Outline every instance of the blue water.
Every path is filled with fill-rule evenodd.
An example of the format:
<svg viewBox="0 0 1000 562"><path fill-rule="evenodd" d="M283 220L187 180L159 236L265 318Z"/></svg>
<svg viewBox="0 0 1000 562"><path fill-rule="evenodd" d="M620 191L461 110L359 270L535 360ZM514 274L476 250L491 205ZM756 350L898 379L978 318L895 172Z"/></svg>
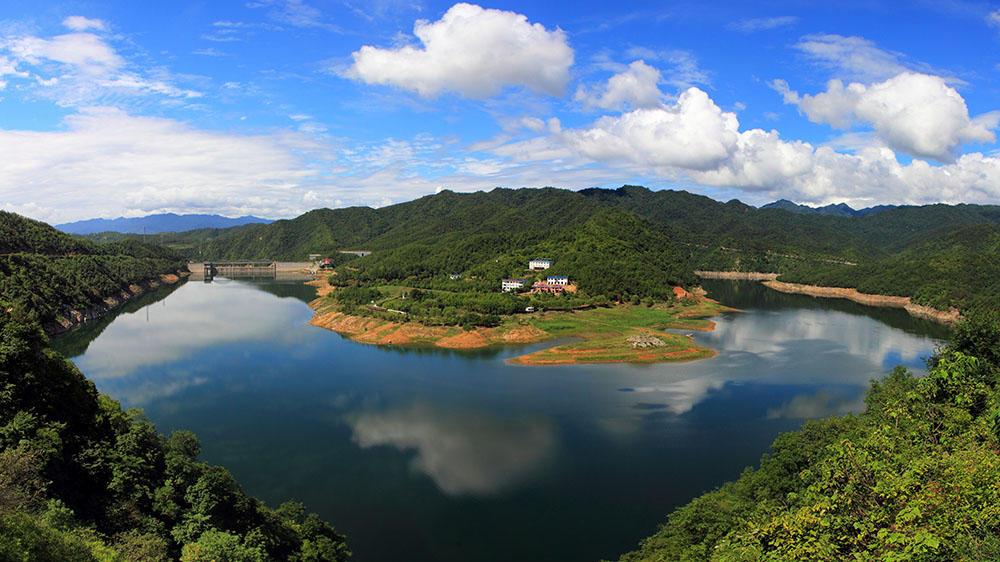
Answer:
<svg viewBox="0 0 1000 562"><path fill-rule="evenodd" d="M297 281L223 281L210 284L191 282L98 326L87 327L65 339L77 365L105 392L129 407L141 407L162 433L185 428L197 433L203 444L202 460L228 467L248 492L275 506L288 499L300 500L346 535L357 561L572 561L616 558L655 530L673 508L737 475L757 462L779 432L796 429L804 419L861 410L866 385L901 363L918 369L946 334L941 328L911 319L902 312L867 309L848 303L774 293L754 283L705 282L711 296L744 310L716 317L717 330L694 335L697 344L718 350L716 358L688 363L644 365L511 366L503 360L552 343L465 352L361 345L308 324L313 289Z"/></svg>

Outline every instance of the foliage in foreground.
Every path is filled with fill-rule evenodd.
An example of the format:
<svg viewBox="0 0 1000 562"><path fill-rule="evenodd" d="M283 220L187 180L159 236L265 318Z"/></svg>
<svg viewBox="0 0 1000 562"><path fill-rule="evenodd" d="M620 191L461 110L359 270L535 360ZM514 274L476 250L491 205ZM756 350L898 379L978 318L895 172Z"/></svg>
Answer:
<svg viewBox="0 0 1000 562"><path fill-rule="evenodd" d="M349 555L342 537L314 514L306 515L302 505L289 502L274 510L245 494L226 469L196 461L201 447L192 433L176 431L169 438L159 435L138 409L123 411L116 401L100 393L71 363L49 349L41 329L20 312L0 310L0 561L111 561L254 562L277 561L303 562L344 561Z"/></svg>
<svg viewBox="0 0 1000 562"><path fill-rule="evenodd" d="M638 550L621 556L620 562L685 561L881 561L1000 560L1000 389L1000 325L995 317L977 317L959 325L950 345L931 358L929 375L918 379L901 367L871 387L863 414L807 422L800 431L780 435L757 470L748 469L739 479L703 495L673 512L658 532L641 543Z"/></svg>

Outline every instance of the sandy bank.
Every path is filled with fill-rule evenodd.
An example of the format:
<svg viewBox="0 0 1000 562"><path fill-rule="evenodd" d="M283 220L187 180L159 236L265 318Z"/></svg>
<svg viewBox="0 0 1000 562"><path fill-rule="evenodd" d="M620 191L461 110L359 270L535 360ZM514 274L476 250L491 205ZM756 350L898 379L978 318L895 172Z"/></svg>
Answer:
<svg viewBox="0 0 1000 562"><path fill-rule="evenodd" d="M65 332L74 326L78 324L98 319L135 297L165 284L174 284L191 275L187 270L179 270L173 273L163 274L156 278L147 280L137 284L133 284L115 294L107 295L101 302L82 310L74 309L67 310L56 322L47 324L43 328L46 333L51 336Z"/></svg>
<svg viewBox="0 0 1000 562"><path fill-rule="evenodd" d="M775 273L744 272L722 271L693 271L696 275L702 278L709 279L742 280L757 281L763 281L776 280L779 274Z"/></svg>
<svg viewBox="0 0 1000 562"><path fill-rule="evenodd" d="M913 317L934 321L946 325L952 325L961 318L959 311L953 307L948 311L942 311L934 308L912 303L909 297L890 296L860 293L855 289L817 286L789 283L773 280L763 282L770 288L785 293L806 295L825 298L844 298L863 305L880 307L903 308Z"/></svg>

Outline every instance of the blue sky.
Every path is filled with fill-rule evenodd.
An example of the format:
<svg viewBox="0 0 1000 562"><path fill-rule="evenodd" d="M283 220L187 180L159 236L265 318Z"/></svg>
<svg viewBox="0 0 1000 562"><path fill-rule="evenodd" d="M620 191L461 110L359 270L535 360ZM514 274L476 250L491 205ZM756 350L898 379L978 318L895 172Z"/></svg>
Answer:
<svg viewBox="0 0 1000 562"><path fill-rule="evenodd" d="M512 2L465 4L388 0L370 1L282 0L141 2L76 0L63 2L9 0L0 5L0 207L54 223L97 217L138 216L159 212L292 217L312 208L399 203L444 189L474 191L501 186L616 187L627 183L695 191L724 201L734 197L755 205L783 198L811 204L1000 203L1000 158L996 135L1000 118L1000 4L967 2Z"/></svg>

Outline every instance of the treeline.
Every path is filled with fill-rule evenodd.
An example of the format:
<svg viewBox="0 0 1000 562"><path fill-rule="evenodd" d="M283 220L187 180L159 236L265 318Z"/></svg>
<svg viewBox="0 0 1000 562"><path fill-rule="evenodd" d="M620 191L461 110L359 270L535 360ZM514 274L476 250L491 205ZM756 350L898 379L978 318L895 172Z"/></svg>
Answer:
<svg viewBox="0 0 1000 562"><path fill-rule="evenodd" d="M349 555L342 537L315 515L306 515L302 505L288 502L275 511L245 494L226 469L197 461L200 446L193 433L176 431L170 437L160 436L138 410L123 411L116 401L100 393L71 363L49 349L41 329L21 311L0 309L0 556L0 561L135 562L284 561L297 562L344 561Z"/></svg>
<svg viewBox="0 0 1000 562"><path fill-rule="evenodd" d="M497 292L502 278L522 278L529 282L552 275L567 276L576 283L583 296L608 301L650 297L665 300L672 297L672 286L696 284L691 265L672 239L646 220L627 212L605 211L573 227L551 228L538 233L511 233L503 231L463 238L454 235L404 244L392 250L380 251L337 267L336 283L345 283L350 279L363 283L394 282L419 287L486 292ZM529 260L541 257L552 259L553 269L535 273L527 270ZM453 282L448 277L456 273L466 281Z"/></svg>
<svg viewBox="0 0 1000 562"><path fill-rule="evenodd" d="M302 562L343 561L349 557L343 538L314 514L307 515L301 504L287 503L274 511L244 493L226 469L197 461L200 445L193 434L181 430L168 437L159 435L139 410L123 411L117 402L96 390L74 365L50 349L39 322L52 322L71 308L84 309L129 286L184 267L185 259L174 251L132 239L103 244L73 238L39 222L0 211L0 239L4 252L0 259L0 560L31 562L144 562L179 561Z"/></svg>
<svg viewBox="0 0 1000 562"><path fill-rule="evenodd" d="M637 550L621 557L620 562L789 560L823 562L844 560L921 561L991 561L1000 559L1000 439L1000 326L996 315L976 317L958 326L949 345L929 360L929 373L920 379L901 367L871 387L862 414L806 422L802 430L781 435L756 469L747 469L739 479L703 495L673 512L659 531L642 542Z"/></svg>
<svg viewBox="0 0 1000 562"><path fill-rule="evenodd" d="M18 307L44 326L53 326L71 309L82 310L102 303L104 298L115 295L128 287L184 268L187 262L182 255L168 249L130 239L104 244L98 244L74 238L47 225L15 214L0 211L0 246L4 250L0 256L0 307Z"/></svg>
<svg viewBox="0 0 1000 562"><path fill-rule="evenodd" d="M780 280L827 286L855 288L861 292L911 297L914 302L944 310L955 307L963 311L984 311L1000 309L1000 227L992 225L979 225L925 238L898 254L882 260L851 266L823 263L800 263L792 265Z"/></svg>
<svg viewBox="0 0 1000 562"><path fill-rule="evenodd" d="M924 304L979 308L990 303L988 275L982 282L958 284L954 267L927 267L932 256L918 245L974 226L1000 226L1000 206L936 205L897 208L865 216L851 217L793 213L779 209L757 209L735 200L724 203L682 191L652 191L635 185L614 189L589 189L578 192L556 189L504 189L464 194L446 191L401 204L380 208L317 209L291 220L216 232L211 240L188 239L184 254L196 259L256 259L303 260L312 252L335 258L338 271L364 283L391 282L436 288L450 274L459 274L480 290L493 290L502 277L524 275L522 262L538 256L554 259L560 274L574 278L586 294L614 299L664 298L668 283L687 285L695 283L692 270L763 271L794 275L796 280L818 283L828 280L856 288L893 287L889 294L905 294ZM352 258L337 250L372 250L374 254L348 263ZM891 280L906 276L899 284Z"/></svg>

